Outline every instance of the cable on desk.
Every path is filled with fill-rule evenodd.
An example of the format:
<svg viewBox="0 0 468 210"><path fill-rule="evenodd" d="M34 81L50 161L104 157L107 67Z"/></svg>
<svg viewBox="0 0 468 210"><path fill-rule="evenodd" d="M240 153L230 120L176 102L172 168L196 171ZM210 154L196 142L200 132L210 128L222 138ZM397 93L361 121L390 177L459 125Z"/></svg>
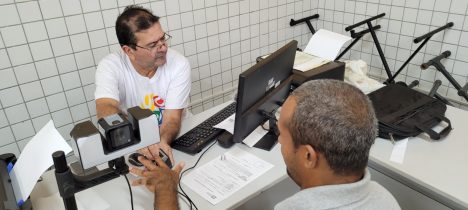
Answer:
<svg viewBox="0 0 468 210"><path fill-rule="evenodd" d="M132 190L127 176L126 175L122 175L125 177L129 190L130 194L131 205L131 209L134 210L133 197Z"/></svg>
<svg viewBox="0 0 468 210"><path fill-rule="evenodd" d="M188 200L190 204L190 209L192 209L192 205L194 206L196 210L198 210L197 206L195 204L185 192L182 187L181 184L181 180L184 173L196 167L203 156L217 141L214 141L200 156L196 162L192 167L188 168L181 172L181 174L179 178L179 187L182 192Z"/></svg>

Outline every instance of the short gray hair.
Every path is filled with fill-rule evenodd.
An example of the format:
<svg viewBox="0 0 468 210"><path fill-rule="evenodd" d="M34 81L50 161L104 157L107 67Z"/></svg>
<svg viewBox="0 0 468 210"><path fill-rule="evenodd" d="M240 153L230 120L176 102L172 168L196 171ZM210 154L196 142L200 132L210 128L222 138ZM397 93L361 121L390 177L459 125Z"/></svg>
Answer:
<svg viewBox="0 0 468 210"><path fill-rule="evenodd" d="M299 87L291 94L297 103L293 116L288 124L295 146L304 145L311 145L316 150L324 155L330 167L336 174L345 175L362 173L367 165L370 147L374 142L377 135L377 121L372 104L366 95L356 88L341 81L335 80L313 80L303 84Z"/></svg>

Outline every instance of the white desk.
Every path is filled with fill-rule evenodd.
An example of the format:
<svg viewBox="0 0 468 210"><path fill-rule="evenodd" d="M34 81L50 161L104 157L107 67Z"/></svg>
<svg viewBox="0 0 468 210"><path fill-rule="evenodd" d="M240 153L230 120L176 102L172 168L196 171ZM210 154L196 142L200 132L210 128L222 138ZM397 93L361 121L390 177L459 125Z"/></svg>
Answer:
<svg viewBox="0 0 468 210"><path fill-rule="evenodd" d="M448 106L446 114L447 118L451 120L453 129L447 137L439 141L430 141L428 137L421 135L419 137L410 139L408 143L403 164L401 164L389 161L392 150L392 144L390 141L378 138L371 149L369 166L379 172L431 198L452 209L468 209L468 170L467 166L468 160L468 112L460 109Z"/></svg>
<svg viewBox="0 0 468 210"><path fill-rule="evenodd" d="M453 209L468 209L468 170L465 165L468 161L468 133L465 129L468 122L468 112L449 106L446 115L452 122L453 130L445 139L435 142L430 142L421 137L410 139L407 148L404 163L400 164L389 161L393 146L388 140L378 138L371 149L369 165L372 169L384 174L392 179L409 187ZM287 176L279 145L275 146L270 152L248 147L241 144L235 144L234 147L239 147L273 164L274 168L242 189L234 195L214 206L192 191L187 187L183 188L200 209L234 209L274 185L284 180ZM127 185L123 178L119 178L93 188L108 202L112 205L110 209L129 209L129 197ZM37 185L32 195L33 205L36 198L56 191L56 185L53 173L49 172L45 176L45 181ZM135 204L135 209L152 209L153 198L151 193L141 188L133 188ZM183 121L181 131L185 132L227 105L229 103L225 103L194 116L191 120ZM193 156L174 150L174 156L177 162L184 160L187 168L193 165L201 153ZM221 154L227 150L215 144L205 155L198 165L202 165ZM189 209L181 200L180 205L182 209Z"/></svg>
<svg viewBox="0 0 468 210"><path fill-rule="evenodd" d="M210 203L192 191L187 186L183 186L185 191L195 203L200 210L218 209L233 209L244 203L287 177L286 170L281 154L279 145L277 145L270 151L265 151L260 149L252 148L242 144L236 144L232 147L239 147L274 165L275 166L262 176L243 188L234 195L224 200L215 206ZM128 188L124 178L118 178L97 186L91 189L96 191L108 203L112 206L108 209L117 210L126 210L130 209L130 204ZM43 175L44 181L37 184L31 196L34 205L37 198L51 195L57 191L55 177L52 170ZM133 187L133 193L135 209L152 209L153 199L153 194L142 187ZM186 132L232 102L227 102L194 116L189 120L184 120L181 129L181 134ZM202 152L193 156L173 149L175 162L185 161L186 165L185 168L191 167L196 161ZM200 166L227 151L227 150L216 144L204 155L198 165ZM183 200L179 199L181 209L190 209ZM87 193L87 189L79 193ZM128 175L130 179L133 175Z"/></svg>

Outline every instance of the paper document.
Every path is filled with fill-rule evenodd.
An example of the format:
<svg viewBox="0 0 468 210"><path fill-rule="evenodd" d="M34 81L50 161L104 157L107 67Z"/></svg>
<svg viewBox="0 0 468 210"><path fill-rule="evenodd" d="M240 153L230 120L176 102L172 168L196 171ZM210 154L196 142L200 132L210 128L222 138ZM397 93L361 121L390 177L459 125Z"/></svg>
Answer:
<svg viewBox="0 0 468 210"><path fill-rule="evenodd" d="M273 167L273 165L239 148L235 147L229 151L198 168L181 180L182 182L194 191L214 205L220 202L224 199L230 196L266 172Z"/></svg>
<svg viewBox="0 0 468 210"><path fill-rule="evenodd" d="M330 31L324 29L320 29L312 36L304 50L307 53L313 55L330 60L335 60L335 59L343 46L347 41L351 40L351 37L340 34Z"/></svg>
<svg viewBox="0 0 468 210"><path fill-rule="evenodd" d="M234 132L235 114L233 114L221 122L214 126L213 127L226 130L227 131L232 134L234 133Z"/></svg>
<svg viewBox="0 0 468 210"><path fill-rule="evenodd" d="M268 133L268 130L263 129L261 126L258 126L255 130L250 133L245 139L244 137L243 143L250 147L252 147L264 136Z"/></svg>
<svg viewBox="0 0 468 210"><path fill-rule="evenodd" d="M60 134L55 128L51 119L30 141L24 148L10 173L10 177L12 182L13 188L17 202L21 203L21 202L26 200L30 194L39 178L47 169L53 165L52 154L56 151L62 150L66 154L72 151L72 149Z"/></svg>
<svg viewBox="0 0 468 210"><path fill-rule="evenodd" d="M398 163L403 163L406 150L408 141L408 138L397 141L396 141L391 154L390 161L391 161Z"/></svg>
<svg viewBox="0 0 468 210"><path fill-rule="evenodd" d="M296 51L296 56L293 68L297 70L299 70L303 72L316 68L330 62L331 60L326 59L304 53L305 52Z"/></svg>

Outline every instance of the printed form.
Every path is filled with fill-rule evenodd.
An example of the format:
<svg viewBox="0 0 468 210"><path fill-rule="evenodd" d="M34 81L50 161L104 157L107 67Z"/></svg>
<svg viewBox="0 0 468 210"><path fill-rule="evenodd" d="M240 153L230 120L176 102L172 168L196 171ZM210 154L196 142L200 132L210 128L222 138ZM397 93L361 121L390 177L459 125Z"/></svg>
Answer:
<svg viewBox="0 0 468 210"><path fill-rule="evenodd" d="M224 199L230 196L246 185L266 172L273 167L273 165L259 158L254 155L239 148L236 147L222 155L221 155L202 166L198 168L181 180L187 186L214 205L220 202Z"/></svg>

